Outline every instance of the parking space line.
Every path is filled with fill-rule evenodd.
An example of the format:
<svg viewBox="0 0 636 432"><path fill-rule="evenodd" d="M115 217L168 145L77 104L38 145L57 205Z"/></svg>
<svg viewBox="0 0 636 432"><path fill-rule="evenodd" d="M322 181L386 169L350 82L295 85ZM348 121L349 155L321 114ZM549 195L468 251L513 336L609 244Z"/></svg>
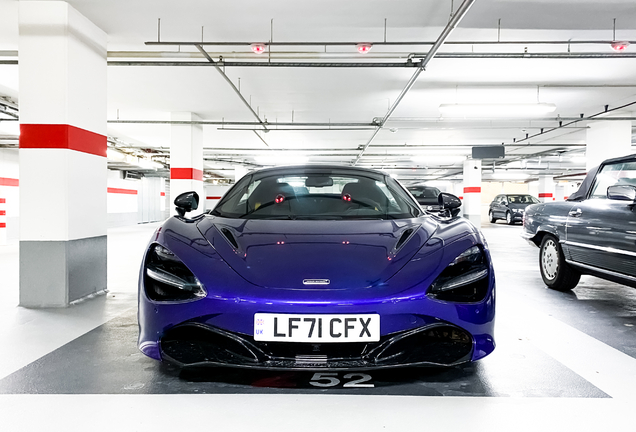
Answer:
<svg viewBox="0 0 636 432"><path fill-rule="evenodd" d="M515 318L507 321L518 327L517 333L522 337L526 337L532 344L562 364L570 369L613 398L635 398L636 378L636 359L558 320L551 316L531 308L526 308L522 310L518 309L514 311Z"/></svg>

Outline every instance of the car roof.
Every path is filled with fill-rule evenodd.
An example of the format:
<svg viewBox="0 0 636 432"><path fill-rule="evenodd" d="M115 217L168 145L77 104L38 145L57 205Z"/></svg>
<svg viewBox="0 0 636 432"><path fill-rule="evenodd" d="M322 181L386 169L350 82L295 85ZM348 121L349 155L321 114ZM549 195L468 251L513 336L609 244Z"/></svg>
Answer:
<svg viewBox="0 0 636 432"><path fill-rule="evenodd" d="M333 171L340 172L348 172L362 174L371 174L375 176L386 176L387 174L381 171L371 169L356 167L345 165L307 164L305 165L296 165L280 167L263 168L249 172L249 174L257 174L261 175L264 174L277 175L282 174L297 173L300 171L310 171L308 170L319 172Z"/></svg>

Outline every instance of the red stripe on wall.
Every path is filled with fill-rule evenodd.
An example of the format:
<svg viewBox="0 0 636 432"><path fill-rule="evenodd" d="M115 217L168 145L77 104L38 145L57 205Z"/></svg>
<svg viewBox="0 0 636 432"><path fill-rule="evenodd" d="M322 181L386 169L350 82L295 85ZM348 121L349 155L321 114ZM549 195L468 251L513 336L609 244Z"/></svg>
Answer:
<svg viewBox="0 0 636 432"><path fill-rule="evenodd" d="M0 177L0 186L19 186L19 181L18 179L8 178L4 178Z"/></svg>
<svg viewBox="0 0 636 432"><path fill-rule="evenodd" d="M539 198L552 198L553 196L553 194L551 193L539 193Z"/></svg>
<svg viewBox="0 0 636 432"><path fill-rule="evenodd" d="M481 187L464 187L464 191L463 189L464 194L469 193L481 193Z"/></svg>
<svg viewBox="0 0 636 432"><path fill-rule="evenodd" d="M107 157L107 137L102 135L69 125L59 124L21 124L20 129L19 148L25 148L42 149L49 148L68 149L104 157Z"/></svg>
<svg viewBox="0 0 636 432"><path fill-rule="evenodd" d="M164 192L160 192L160 196L165 197L166 195L166 193Z"/></svg>
<svg viewBox="0 0 636 432"><path fill-rule="evenodd" d="M206 199L209 200L218 200L222 198L221 196L207 196Z"/></svg>
<svg viewBox="0 0 636 432"><path fill-rule="evenodd" d="M6 223L0 223L0 228L6 228Z"/></svg>
<svg viewBox="0 0 636 432"><path fill-rule="evenodd" d="M6 215L6 211L4 210L0 210L0 216L4 216Z"/></svg>
<svg viewBox="0 0 636 432"><path fill-rule="evenodd" d="M6 203L6 199L4 198L0 198L0 203Z"/></svg>
<svg viewBox="0 0 636 432"><path fill-rule="evenodd" d="M136 195L139 193L137 192L139 191L130 189L112 188L107 188L107 192L110 193L127 194Z"/></svg>
<svg viewBox="0 0 636 432"><path fill-rule="evenodd" d="M203 178L203 172L200 170L192 168L171 168L170 178L173 179L197 180L201 181Z"/></svg>

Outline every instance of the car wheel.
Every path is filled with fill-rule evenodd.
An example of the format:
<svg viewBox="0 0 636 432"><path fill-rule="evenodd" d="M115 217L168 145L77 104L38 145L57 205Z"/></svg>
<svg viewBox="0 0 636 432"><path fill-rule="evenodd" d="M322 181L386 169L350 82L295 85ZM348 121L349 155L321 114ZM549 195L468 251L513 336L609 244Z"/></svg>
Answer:
<svg viewBox="0 0 636 432"><path fill-rule="evenodd" d="M492 212L493 211L489 211L489 219L490 223L496 223L496 219L497 220L494 216Z"/></svg>
<svg viewBox="0 0 636 432"><path fill-rule="evenodd" d="M566 263L562 248L557 239L551 235L545 235L540 246L540 265L541 275L544 282L549 288L560 291L570 291L578 284L581 274Z"/></svg>
<svg viewBox="0 0 636 432"><path fill-rule="evenodd" d="M507 211L509 212L506 212L506 221L508 225L510 225L514 224L514 221L511 212Z"/></svg>

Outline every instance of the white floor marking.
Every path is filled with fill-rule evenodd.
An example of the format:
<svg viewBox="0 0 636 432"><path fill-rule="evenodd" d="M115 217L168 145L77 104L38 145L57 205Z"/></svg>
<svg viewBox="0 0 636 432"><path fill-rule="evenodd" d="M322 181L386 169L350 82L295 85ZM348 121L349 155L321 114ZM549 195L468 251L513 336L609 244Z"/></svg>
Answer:
<svg viewBox="0 0 636 432"><path fill-rule="evenodd" d="M504 398L319 395L243 395L229 394L225 395L0 395L0 422L3 432L28 431L100 432L117 430L142 432L203 430L226 431L274 431L278 432L341 431L400 431L540 432L634 431L634 422L629 414L633 409L634 400L567 398Z"/></svg>

